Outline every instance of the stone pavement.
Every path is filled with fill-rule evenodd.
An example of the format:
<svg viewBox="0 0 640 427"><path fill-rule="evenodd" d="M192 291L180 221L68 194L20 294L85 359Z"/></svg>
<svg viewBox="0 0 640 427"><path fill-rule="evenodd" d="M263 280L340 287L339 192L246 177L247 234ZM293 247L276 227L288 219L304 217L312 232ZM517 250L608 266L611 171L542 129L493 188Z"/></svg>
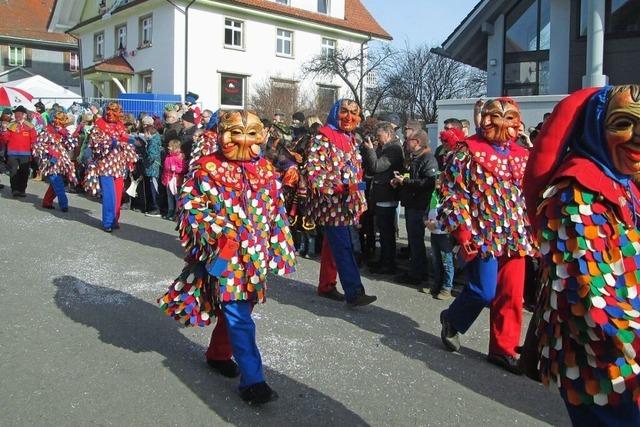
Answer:
<svg viewBox="0 0 640 427"><path fill-rule="evenodd" d="M359 426L487 425L500 426L569 425L558 392L500 370L484 361L488 342L488 316L485 312L464 338L461 354L449 354L441 348L438 315L449 303L435 300L411 288L380 280L363 279L367 291L380 297L376 304L355 310L315 296L318 262L301 258L297 273L287 278L271 278L267 304L256 307L255 316L268 382L279 392L280 400L263 407L249 407L237 397L237 382L210 372L202 356L212 329L187 329L163 315L154 303L182 268L181 249L171 222L123 210L122 228L109 235L100 230L100 203L72 194L68 214L39 208L46 184L30 181L27 199L11 199L8 187L0 192L0 282L4 302L0 314L0 426L89 426L93 425L164 426L174 425Z"/></svg>

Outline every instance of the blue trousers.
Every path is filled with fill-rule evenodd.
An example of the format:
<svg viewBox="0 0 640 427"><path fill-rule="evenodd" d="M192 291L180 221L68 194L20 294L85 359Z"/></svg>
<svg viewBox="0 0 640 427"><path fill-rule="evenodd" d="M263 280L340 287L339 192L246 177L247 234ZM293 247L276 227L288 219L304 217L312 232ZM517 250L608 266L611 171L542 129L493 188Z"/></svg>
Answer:
<svg viewBox="0 0 640 427"><path fill-rule="evenodd" d="M353 301L357 296L359 291L363 289L360 274L354 254L354 250L349 226L324 226L324 233L328 241L345 295L346 301Z"/></svg>
<svg viewBox="0 0 640 427"><path fill-rule="evenodd" d="M430 238L433 257L434 259L434 285L436 289L451 290L453 287L453 281L455 272L453 258L453 245L450 234L442 234L432 233Z"/></svg>
<svg viewBox="0 0 640 427"><path fill-rule="evenodd" d="M116 193L114 177L110 176L100 176L99 178L102 195L102 222L103 228L111 228L117 225L116 210Z"/></svg>
<svg viewBox="0 0 640 427"><path fill-rule="evenodd" d="M55 196L58 200L59 206L64 209L68 208L68 199L65 190L65 185L64 181L62 177L56 174L48 176L48 180L50 185L54 192ZM49 201L45 201L45 203L52 204L53 200Z"/></svg>
<svg viewBox="0 0 640 427"><path fill-rule="evenodd" d="M637 403L633 401L614 406L610 405L605 406L591 405L583 405L575 406L568 403L565 398L565 403L573 426L580 427L636 427L640 426L640 410Z"/></svg>
<svg viewBox="0 0 640 427"><path fill-rule="evenodd" d="M237 301L239 302L225 303L221 305L227 322L227 332L231 342L232 352L241 374L240 381L240 389L265 381L263 371L261 356L256 341L256 331L255 324L251 316L252 307L252 303L248 301Z"/></svg>

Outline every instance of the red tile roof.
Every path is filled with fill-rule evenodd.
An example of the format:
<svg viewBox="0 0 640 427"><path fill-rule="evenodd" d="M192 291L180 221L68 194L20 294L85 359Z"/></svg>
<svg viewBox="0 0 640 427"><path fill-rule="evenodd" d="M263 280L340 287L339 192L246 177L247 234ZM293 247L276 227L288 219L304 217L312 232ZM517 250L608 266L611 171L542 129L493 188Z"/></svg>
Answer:
<svg viewBox="0 0 640 427"><path fill-rule="evenodd" d="M120 56L117 56L98 63L88 68L84 71L85 73L100 72L120 74L134 74L134 70L127 60Z"/></svg>
<svg viewBox="0 0 640 427"><path fill-rule="evenodd" d="M370 34L374 37L390 40L392 39L391 35L385 31L365 7L360 0L345 0L345 19L340 19L302 9L276 3L271 0L224 0L228 3L234 3L239 4L253 8L272 12L276 12L286 15L341 28L360 33Z"/></svg>
<svg viewBox="0 0 640 427"><path fill-rule="evenodd" d="M47 31L48 20L54 4L54 0L0 0L0 37L4 36L24 39L63 43L76 44L76 40L67 34L51 33Z"/></svg>

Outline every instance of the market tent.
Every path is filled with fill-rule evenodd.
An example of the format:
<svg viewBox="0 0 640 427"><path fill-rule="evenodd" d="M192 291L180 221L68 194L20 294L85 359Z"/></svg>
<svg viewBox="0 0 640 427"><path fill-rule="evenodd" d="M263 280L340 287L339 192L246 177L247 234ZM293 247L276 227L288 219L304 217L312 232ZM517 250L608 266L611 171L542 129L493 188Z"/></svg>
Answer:
<svg viewBox="0 0 640 427"><path fill-rule="evenodd" d="M56 102L63 107L68 108L75 102L82 102L81 96L47 79L40 75L33 76L0 84L0 86L8 86L24 90L33 96L34 103L41 99L45 106L49 107Z"/></svg>

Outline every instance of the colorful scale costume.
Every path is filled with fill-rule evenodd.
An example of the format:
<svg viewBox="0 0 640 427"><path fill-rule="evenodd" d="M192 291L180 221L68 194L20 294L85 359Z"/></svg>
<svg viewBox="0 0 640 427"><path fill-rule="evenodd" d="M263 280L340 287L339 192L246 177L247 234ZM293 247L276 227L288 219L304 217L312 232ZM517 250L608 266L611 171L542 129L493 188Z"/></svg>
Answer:
<svg viewBox="0 0 640 427"><path fill-rule="evenodd" d="M60 208L64 210L68 209L68 200L65 191L65 187L64 178L72 185L77 185L77 180L75 172L75 166L70 158L70 153L74 150L77 145L77 139L70 135L67 129L59 124L59 126L49 125L40 132L32 149L33 156L38 160L40 172L43 178L47 178L49 182L49 187L43 199L43 207L53 208L53 201L57 196Z"/></svg>
<svg viewBox="0 0 640 427"><path fill-rule="evenodd" d="M460 244L462 257L469 262L469 283L447 310L443 312L443 342L450 351L459 349L457 333L466 333L486 305L491 307L489 361L500 359L500 364L509 370L516 372L516 349L519 344L522 321L522 304L526 255L531 255L534 251L528 228L528 219L525 212L521 185L528 154L526 150L514 143L520 120L519 108L515 102L507 97L488 101L483 109L483 135L476 135L460 143L448 156L445 167L436 186L441 193L442 204L439 219ZM454 346L449 338L456 339Z"/></svg>
<svg viewBox="0 0 640 427"><path fill-rule="evenodd" d="M640 85L584 89L571 95L558 105L537 139L525 180L528 204L543 254L544 280L536 313L540 375L544 383L555 382L559 388L574 425L640 426L640 379L640 240L640 191L632 176L637 174L640 155L635 148L640 142ZM634 170L625 170L625 165L633 165Z"/></svg>
<svg viewBox="0 0 640 427"><path fill-rule="evenodd" d="M241 374L240 387L242 398L252 403L263 403L274 399L275 393L265 383L260 354L255 339L255 325L250 315L254 304L266 301L266 277L268 273L283 275L293 272L295 264L293 244L288 225L279 183L271 163L259 156L262 142L262 124L256 115L245 112L231 112L223 115L219 126L218 149L215 153L201 157L196 163L192 175L183 185L178 209L180 237L186 252L186 265L181 275L158 302L164 312L187 326L205 326L211 323L211 317L216 316L217 320L206 356L210 364L229 366L232 354ZM232 129L241 131L232 134Z"/></svg>
<svg viewBox="0 0 640 427"><path fill-rule="evenodd" d="M123 123L120 119L121 113L120 106L116 103L112 103L107 106L104 118L98 118L88 137L88 147L93 154L87 168L84 186L87 193L95 195L101 192L102 196L102 223L104 230L109 232L119 227L120 208L123 188L123 178L126 173L127 169L131 169L138 159L135 149L129 142L129 136Z"/></svg>

